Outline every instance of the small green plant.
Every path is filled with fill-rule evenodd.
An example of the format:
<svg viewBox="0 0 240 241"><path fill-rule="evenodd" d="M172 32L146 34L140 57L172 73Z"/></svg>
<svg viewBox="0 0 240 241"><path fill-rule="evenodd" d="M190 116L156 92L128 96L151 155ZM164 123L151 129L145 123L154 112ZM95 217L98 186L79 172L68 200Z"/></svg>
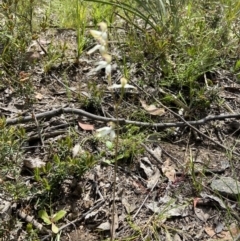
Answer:
<svg viewBox="0 0 240 241"><path fill-rule="evenodd" d="M189 167L191 175L192 181L192 183L197 194L198 194L202 191L203 187L202 182L201 184L201 180L198 180L198 178L195 172L196 170L194 160L194 158L190 149L189 163Z"/></svg>
<svg viewBox="0 0 240 241"><path fill-rule="evenodd" d="M59 229L56 225L55 223L61 219L66 215L66 211L62 210L61 210L54 214L50 216L48 214L45 210L40 210L38 213L39 217L48 225L51 225L52 232L56 234L58 233Z"/></svg>

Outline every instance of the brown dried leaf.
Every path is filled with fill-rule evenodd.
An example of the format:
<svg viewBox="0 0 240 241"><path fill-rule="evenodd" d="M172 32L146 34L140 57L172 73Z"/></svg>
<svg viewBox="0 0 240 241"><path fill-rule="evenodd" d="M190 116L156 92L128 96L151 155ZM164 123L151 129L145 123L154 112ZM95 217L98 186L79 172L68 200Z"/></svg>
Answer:
<svg viewBox="0 0 240 241"><path fill-rule="evenodd" d="M132 204L129 203L127 199L123 197L122 199L122 203L124 206L128 214L132 213L137 207L134 203Z"/></svg>
<svg viewBox="0 0 240 241"><path fill-rule="evenodd" d="M36 92L35 97L36 99L41 100L43 99L43 95L40 93Z"/></svg>
<svg viewBox="0 0 240 241"><path fill-rule="evenodd" d="M21 82L25 82L29 80L30 74L30 73L22 71L19 73L19 81Z"/></svg>
<svg viewBox="0 0 240 241"><path fill-rule="evenodd" d="M94 125L82 123L80 122L78 122L79 126L84 130L94 130Z"/></svg>
<svg viewBox="0 0 240 241"><path fill-rule="evenodd" d="M229 231L223 231L219 234L217 235L220 236L220 239L218 240L229 241L233 240L231 235Z"/></svg>
<svg viewBox="0 0 240 241"><path fill-rule="evenodd" d="M205 231L211 238L214 237L214 239L211 239L208 241L212 240L227 241L233 240L231 235L229 231L221 231L223 232L216 234L218 233L215 233L214 229L210 227L207 227L204 229Z"/></svg>
<svg viewBox="0 0 240 241"><path fill-rule="evenodd" d="M140 101L142 105L142 106L149 114L153 115L157 115L161 116L165 113L165 109L163 108L157 108L155 105L151 104L152 105L147 105L145 101L140 99Z"/></svg>
<svg viewBox="0 0 240 241"><path fill-rule="evenodd" d="M211 237L212 237L216 234L215 233L214 229L210 227L207 227L204 229L207 234Z"/></svg>
<svg viewBox="0 0 240 241"><path fill-rule="evenodd" d="M174 182L176 178L176 176L175 165L171 164L171 162L169 158L167 158L167 160L163 163L162 167L162 171L163 173L169 180L170 181Z"/></svg>
<svg viewBox="0 0 240 241"><path fill-rule="evenodd" d="M235 236L239 234L240 233L240 229L239 225L238 227L236 223L232 223L229 228L230 231L233 236Z"/></svg>

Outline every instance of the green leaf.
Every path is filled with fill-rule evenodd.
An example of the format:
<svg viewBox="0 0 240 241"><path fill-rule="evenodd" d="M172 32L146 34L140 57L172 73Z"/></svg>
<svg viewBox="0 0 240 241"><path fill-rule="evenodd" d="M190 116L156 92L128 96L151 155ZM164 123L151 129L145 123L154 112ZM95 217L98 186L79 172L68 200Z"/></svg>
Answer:
<svg viewBox="0 0 240 241"><path fill-rule="evenodd" d="M112 150L114 146L112 142L108 141L106 141L106 145L109 150Z"/></svg>
<svg viewBox="0 0 240 241"><path fill-rule="evenodd" d="M42 179L45 189L48 191L52 190L51 189L51 185L50 187L48 180L45 178Z"/></svg>
<svg viewBox="0 0 240 241"><path fill-rule="evenodd" d="M128 156L126 155L123 153L124 154L120 154L117 156L117 160L120 160L125 158L126 157Z"/></svg>
<svg viewBox="0 0 240 241"><path fill-rule="evenodd" d="M41 210L38 212L38 216L47 224L48 224L48 225L52 223L46 211L45 210Z"/></svg>
<svg viewBox="0 0 240 241"><path fill-rule="evenodd" d="M41 180L39 168L35 168L34 171L34 177L37 182Z"/></svg>
<svg viewBox="0 0 240 241"><path fill-rule="evenodd" d="M26 227L27 232L30 233L33 231L33 227L31 226L34 226L30 223L28 223Z"/></svg>
<svg viewBox="0 0 240 241"><path fill-rule="evenodd" d="M62 210L60 210L60 211L55 214L54 214L52 218L53 222L55 222L59 220L65 216L66 215L66 211Z"/></svg>
<svg viewBox="0 0 240 241"><path fill-rule="evenodd" d="M102 161L107 164L111 164L114 163L114 160L111 160L107 159Z"/></svg>
<svg viewBox="0 0 240 241"><path fill-rule="evenodd" d="M58 233L59 229L53 222L52 224L52 232L56 234Z"/></svg>
<svg viewBox="0 0 240 241"><path fill-rule="evenodd" d="M238 71L240 68L240 60L238 60L235 65L235 71Z"/></svg>

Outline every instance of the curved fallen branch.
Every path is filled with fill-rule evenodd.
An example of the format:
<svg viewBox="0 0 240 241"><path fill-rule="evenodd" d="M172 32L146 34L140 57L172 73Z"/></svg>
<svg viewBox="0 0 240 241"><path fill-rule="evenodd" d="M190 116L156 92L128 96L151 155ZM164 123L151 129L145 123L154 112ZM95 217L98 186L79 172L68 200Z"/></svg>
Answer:
<svg viewBox="0 0 240 241"><path fill-rule="evenodd" d="M201 135L217 145L226 151L230 152L236 156L240 156L240 154L234 151L219 143L200 131L194 126L196 126L205 124L210 121L215 120L221 120L229 118L239 118L240 114L231 114L211 116L206 117L197 121L187 121L181 116L180 116L171 110L160 103L164 107L176 116L182 120L182 122L168 123L154 123L134 121L122 119L110 118L95 115L85 111L81 109L69 108L61 108L37 114L33 116L21 117L13 119L7 119L6 122L7 125L11 125L15 124L24 123L38 119L50 118L64 113L76 114L78 115L87 117L92 119L101 121L106 122L112 121L113 122L117 122L121 125L126 124L130 124L140 126L160 128L179 127L184 126L188 126L197 132Z"/></svg>
<svg viewBox="0 0 240 241"><path fill-rule="evenodd" d="M239 118L240 114L225 114L212 116L208 116L196 121L175 122L163 123L154 123L144 122L134 121L122 119L111 118L95 115L85 111L81 109L69 108L60 108L49 111L38 114L35 114L35 118L38 120L40 119L49 118L60 115L64 113L76 114L82 116L88 117L88 118L104 122L108 122L110 121L115 122L119 121L119 124L131 124L139 126L151 127L164 128L175 127L179 127L191 125L195 126L200 125L206 124L207 122L215 120L221 120L229 118ZM10 118L6 120L6 125L11 125L29 122L34 120L33 116L32 115L30 116L22 117L11 119Z"/></svg>

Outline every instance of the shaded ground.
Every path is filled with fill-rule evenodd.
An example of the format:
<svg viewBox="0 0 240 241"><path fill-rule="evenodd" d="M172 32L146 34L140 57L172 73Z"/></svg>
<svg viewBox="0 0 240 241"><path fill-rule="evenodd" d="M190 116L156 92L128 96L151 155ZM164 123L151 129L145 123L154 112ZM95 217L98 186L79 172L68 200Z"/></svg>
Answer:
<svg viewBox="0 0 240 241"><path fill-rule="evenodd" d="M237 236L239 232L239 207L237 195L230 198L223 196L212 189L210 183L221 176L227 176L239 180L239 156L233 155L185 126L186 127L162 129L141 127L138 131L144 134L136 138L136 147L133 152L119 159L118 164L115 199L116 204L115 227L117 240L233 240L232 236ZM114 151L106 149L105 144L94 139L94 131L83 130L78 123L94 124L96 129L107 124L87 117L68 113L32 121L19 125L26 129L27 139L23 142L24 158L21 176L27 186L38 188L40 184L34 179L31 164L35 160L40 160L45 163L53 161L53 154L60 152L56 143L67 136L71 137L74 144L80 143L82 150L86 150L94 156L98 156L97 163L80 177L69 176L51 191L58 193L51 202L51 207L54 211L63 209L67 211L66 217L58 222L58 226L62 228L61 240L103 240L110 237L110 225L112 218L113 198L114 164L108 164L114 157ZM20 96L16 89L5 87L0 92L0 114L8 120L21 116L36 115L50 110L69 107L84 110L95 115L109 117L114 116L114 101L104 82L104 71L92 76L88 75L95 60L99 58L97 54L92 57L82 55L77 63L74 61L76 36L74 30L64 30L52 29L39 39L40 45L36 41L30 49L25 69L18 74L22 88L33 87L28 96ZM234 76L222 69L208 75L214 85L208 88L202 98L209 98L211 102L210 108L194 109L187 119L194 120L210 115L239 113L240 99L239 100L240 85L235 83ZM6 231L0 240L26 240L26 224L30 221L18 213L26 213L39 223L44 224L37 216L38 197L31 197L16 201L3 195L1 197L2 206L1 219L5 226ZM119 117L129 120L160 122L179 122L168 110L163 116L151 116L142 108L139 97L147 101L153 100L138 88L137 93L131 91L125 95L120 107ZM238 130L240 126L238 120L223 119L210 122L197 127L201 132L239 154ZM46 65L51 41L57 49L66 43L68 47L65 53L66 58L53 65ZM140 68L136 65L131 72L133 82L137 87ZM161 98L161 92L149 85L145 91L157 98ZM113 81L117 82L121 76L119 68L116 64L113 73ZM50 236L44 231L39 233L40 240L50 240ZM16 220L14 230L7 230L10 219ZM121 138L127 139L127 129L121 128ZM2 182L11 179L11 175L2 177ZM128 145L133 144L134 137L124 148L128 151ZM173 111L178 111L178 107L171 105ZM47 67L49 71L43 71L43 66ZM161 72L156 72L154 76L160 76ZM227 205L222 207L220 200ZM38 54L44 49L46 53ZM213 197L219 197L217 202ZM45 226L49 231L51 226ZM34 102L28 102L33 98ZM80 151L77 155L83 155Z"/></svg>

